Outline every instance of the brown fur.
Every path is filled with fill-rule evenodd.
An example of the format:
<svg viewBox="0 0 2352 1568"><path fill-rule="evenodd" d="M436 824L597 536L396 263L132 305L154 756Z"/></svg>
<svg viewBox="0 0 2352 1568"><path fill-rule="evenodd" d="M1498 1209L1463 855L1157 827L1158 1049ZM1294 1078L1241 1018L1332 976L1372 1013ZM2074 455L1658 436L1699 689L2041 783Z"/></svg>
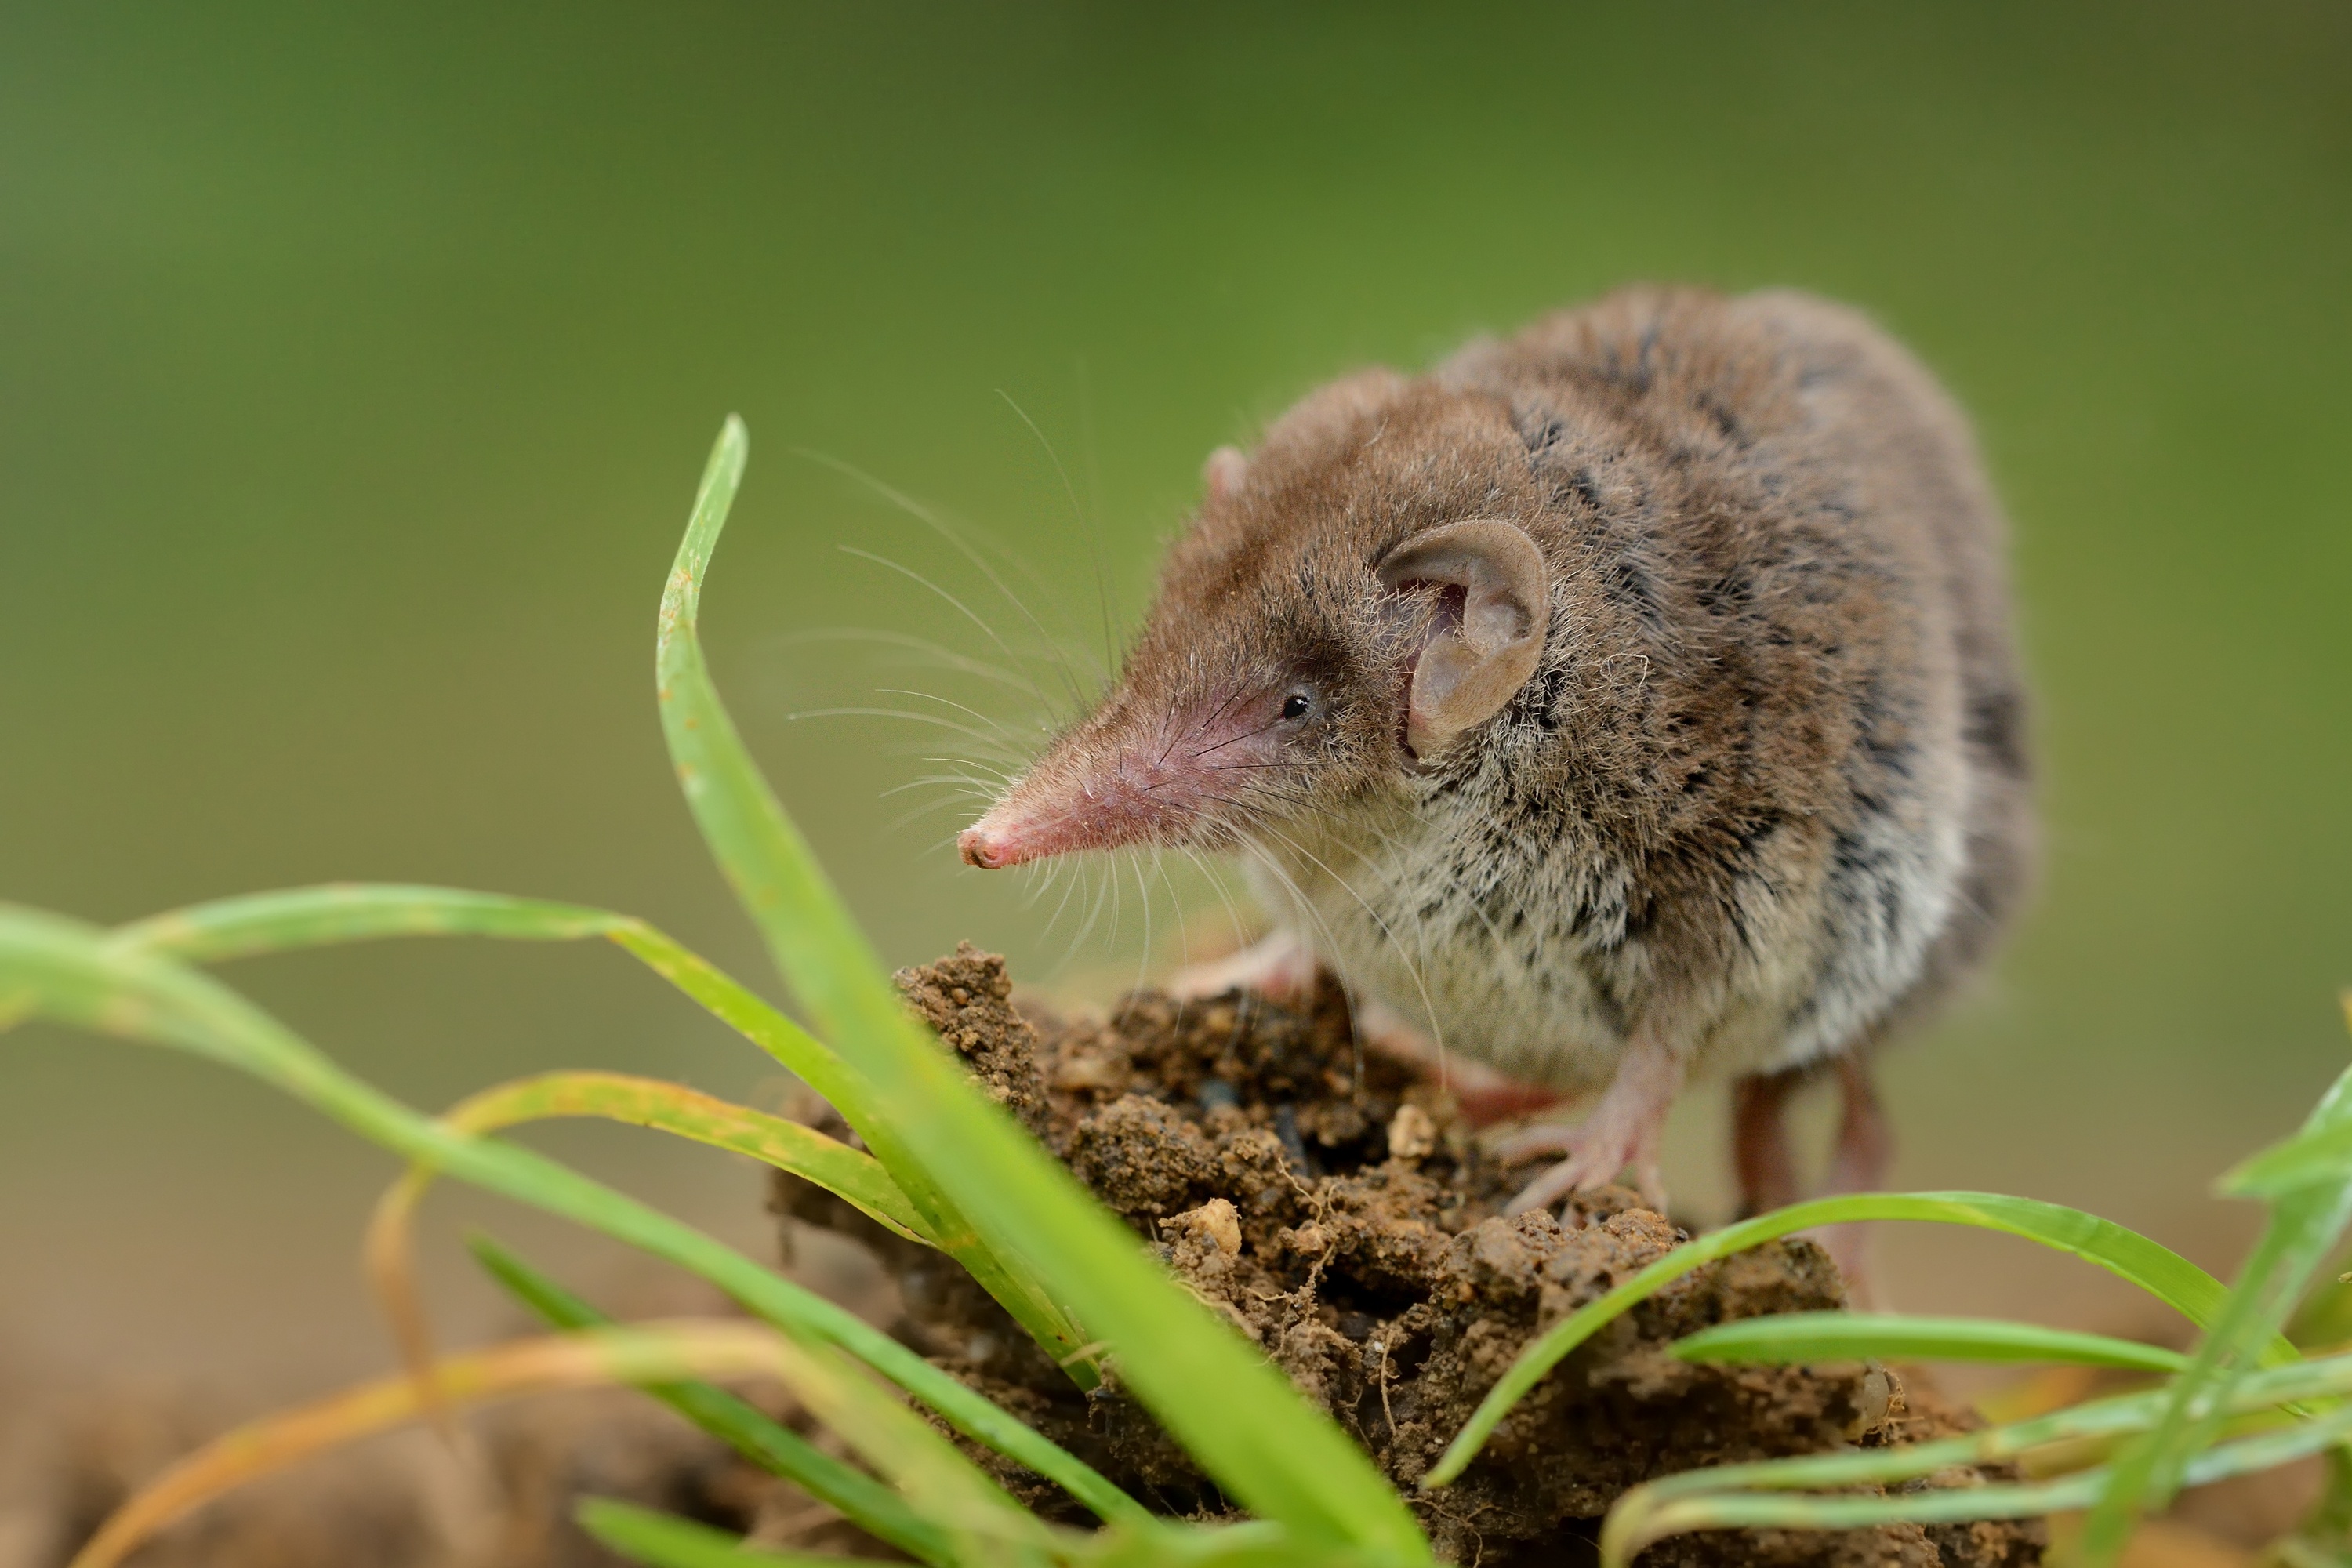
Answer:
<svg viewBox="0 0 2352 1568"><path fill-rule="evenodd" d="M1641 289L1544 319L1512 339L1474 344L1422 378L1371 370L1323 387L1276 421L1244 464L1213 465L1209 500L1166 560L1157 601L1113 690L966 839L976 864L1133 842L1247 850L1284 920L1371 999L1520 1075L1579 1088L1603 1081L1637 1036L1656 1037L1692 1071L1752 1075L1836 1054L1917 1013L1980 963L2028 882L2032 846L2021 686L2009 628L2000 521L1963 420L1920 366L1857 314L1803 296ZM1415 759L1402 741L1404 691L1430 606L1381 589L1377 563L1419 531L1471 517L1509 521L1537 541L1550 574L1549 633L1538 669L1504 710L1438 756ZM1302 693L1313 710L1293 721L1282 704ZM1013 849L973 856L989 832Z"/></svg>

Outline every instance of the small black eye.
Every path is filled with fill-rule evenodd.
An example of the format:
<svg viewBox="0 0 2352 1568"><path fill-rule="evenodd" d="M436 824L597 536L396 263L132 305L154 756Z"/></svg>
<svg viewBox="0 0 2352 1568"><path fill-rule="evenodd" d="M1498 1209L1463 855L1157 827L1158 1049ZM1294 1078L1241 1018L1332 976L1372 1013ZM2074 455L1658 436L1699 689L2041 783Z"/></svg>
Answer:
<svg viewBox="0 0 2352 1568"><path fill-rule="evenodd" d="M1280 715L1284 721L1293 721L1303 718L1312 710L1313 700L1307 693L1294 692L1287 696L1283 704Z"/></svg>

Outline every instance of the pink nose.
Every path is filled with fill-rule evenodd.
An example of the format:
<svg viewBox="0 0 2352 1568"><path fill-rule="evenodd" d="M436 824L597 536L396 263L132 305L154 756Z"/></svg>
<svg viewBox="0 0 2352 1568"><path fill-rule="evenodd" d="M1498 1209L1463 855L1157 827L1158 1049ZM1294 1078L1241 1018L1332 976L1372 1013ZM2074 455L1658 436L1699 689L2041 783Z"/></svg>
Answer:
<svg viewBox="0 0 2352 1568"><path fill-rule="evenodd" d="M985 869L1000 868L1008 863L1009 856L1003 846L992 841L980 826L966 828L958 837L958 847L961 859L968 865Z"/></svg>

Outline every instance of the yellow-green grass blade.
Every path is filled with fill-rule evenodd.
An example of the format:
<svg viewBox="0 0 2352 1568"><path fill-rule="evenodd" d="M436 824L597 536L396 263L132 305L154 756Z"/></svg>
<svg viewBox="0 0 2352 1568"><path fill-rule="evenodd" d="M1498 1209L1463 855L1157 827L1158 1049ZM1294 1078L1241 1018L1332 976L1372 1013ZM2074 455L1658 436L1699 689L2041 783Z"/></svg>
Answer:
<svg viewBox="0 0 2352 1568"><path fill-rule="evenodd" d="M667 1382L644 1384L644 1391L764 1469L796 1485L874 1535L934 1568L947 1568L953 1559L948 1534L916 1513L891 1489L829 1454L736 1395L704 1382ZM550 1326L562 1331L611 1327L611 1319L486 1236L469 1237L469 1249L488 1274Z"/></svg>
<svg viewBox="0 0 2352 1568"><path fill-rule="evenodd" d="M984 1281L1003 1279L1003 1271L874 1108L870 1087L831 1049L744 985L647 922L604 910L474 891L414 885L333 884L233 897L172 910L118 928L110 938L122 945L203 963L324 944L417 935L467 935L540 942L603 937L621 947L783 1064L832 1104L866 1142L924 1219L925 1237ZM1093 1368L1079 1363L1071 1373L1085 1386L1095 1382Z"/></svg>
<svg viewBox="0 0 2352 1568"><path fill-rule="evenodd" d="M574 1508L574 1519L587 1534L621 1558L651 1568L834 1568L860 1560L756 1545L712 1527L610 1499L586 1498Z"/></svg>
<svg viewBox="0 0 2352 1568"><path fill-rule="evenodd" d="M678 1321L520 1341L451 1358L431 1371L436 1396L449 1405L469 1405L552 1390L710 1376L791 1375L797 1353L788 1340L767 1328L746 1322ZM158 1531L226 1492L334 1447L415 1421L426 1406L417 1382L404 1375L376 1379L315 1401L246 1423L177 1460L119 1507L73 1559L71 1568L112 1568Z"/></svg>
<svg viewBox="0 0 2352 1568"><path fill-rule="evenodd" d="M1053 1560L1080 1568L1363 1568L1364 1557L1343 1551L1307 1555L1270 1521L1251 1521L1237 1525L1175 1528L1143 1532L1110 1529L1086 1535L1060 1534ZM574 1516L593 1537L625 1559L654 1568L833 1568L858 1560L804 1553L755 1544L707 1526L608 1499L584 1499Z"/></svg>
<svg viewBox="0 0 2352 1568"><path fill-rule="evenodd" d="M1987 1465L2018 1461L2057 1445L2072 1451L2148 1429L2161 1417L2170 1391L2160 1387L2093 1401L1930 1442L1727 1465L1677 1473L1644 1484L1638 1489L1648 1502L1745 1489L1777 1490L1825 1489L1912 1481L1955 1466ZM2255 1373L2236 1386L2223 1413L2228 1419L2270 1425L2304 1418L2295 1411L2352 1391L2352 1355L2287 1363Z"/></svg>
<svg viewBox="0 0 2352 1568"><path fill-rule="evenodd" d="M846 1359L823 1344L784 1345L784 1372L792 1390L804 1406L898 1489L917 1512L949 1534L958 1561L969 1563L1042 1563L1054 1534L1044 1522L1016 1501L931 1424L889 1394Z"/></svg>
<svg viewBox="0 0 2352 1568"><path fill-rule="evenodd" d="M1801 1230L1856 1221L1899 1220L1962 1225L2011 1234L2084 1258L2150 1293L2200 1326L2212 1322L2223 1310L2229 1293L2213 1277L2150 1238L2082 1211L2035 1200L1982 1193L1949 1192L1912 1194L1858 1194L1809 1201L1733 1225L1695 1239L1657 1259L1623 1284L1564 1319L1528 1345L1487 1394L1421 1485L1441 1487L1457 1479L1512 1407L1558 1363L1612 1321L1681 1276L1722 1258ZM2294 1348L2274 1336L2268 1359L2294 1359Z"/></svg>
<svg viewBox="0 0 2352 1568"><path fill-rule="evenodd" d="M2312 1185L2341 1182L2347 1170L2352 1170L2352 1123L2329 1125L2315 1131L2298 1134L2253 1155L2224 1174L2217 1184L2219 1190L2230 1195L2274 1200Z"/></svg>
<svg viewBox="0 0 2352 1568"><path fill-rule="evenodd" d="M525 1148L446 1128L351 1076L270 1016L215 980L176 961L131 946L110 945L98 928L43 911L0 904L0 994L24 996L37 1012L101 1032L173 1046L247 1071L394 1152L520 1202L562 1215L696 1273L782 1330L838 1345L904 1387L967 1435L1051 1479L1105 1518L1149 1518L1145 1510L1095 1470L886 1334L697 1230Z"/></svg>
<svg viewBox="0 0 2352 1568"><path fill-rule="evenodd" d="M1085 1540L1070 1560L1078 1568L1370 1568L1377 1560L1361 1549L1340 1543L1309 1547L1296 1540L1280 1525L1271 1521L1247 1521L1234 1524L1147 1532L1114 1528L1097 1531Z"/></svg>
<svg viewBox="0 0 2352 1568"><path fill-rule="evenodd" d="M1682 1339L1672 1347L1674 1355L1687 1362L1787 1364L1872 1359L2007 1363L2064 1363L2168 1373L2186 1368L2189 1358L2176 1351L2099 1334L2053 1329L2032 1323L1962 1318L1814 1311L1749 1318L1717 1325Z"/></svg>
<svg viewBox="0 0 2352 1568"><path fill-rule="evenodd" d="M831 1189L889 1228L920 1242L919 1219L876 1160L801 1124L740 1107L672 1083L612 1072L575 1070L538 1075L481 1090L443 1114L442 1122L458 1132L485 1133L541 1119L593 1117L644 1126L751 1156ZM420 1377L436 1354L428 1320L415 1283L411 1242L414 1216L434 1176L432 1165L416 1162L384 1192L373 1212L362 1250L365 1270L385 1314L403 1361Z"/></svg>
<svg viewBox="0 0 2352 1568"><path fill-rule="evenodd" d="M750 758L709 679L695 633L701 585L743 468L747 438L731 417L711 454L662 605L657 647L658 694L672 760L698 826L803 1005L846 1058L865 1074L894 1125L996 1249L1066 1307L1063 1316L1113 1348L1120 1377L1229 1494L1259 1516L1286 1523L1305 1545L1350 1542L1401 1562L1427 1561L1428 1548L1409 1510L1339 1428L1309 1409L1286 1379L1150 1261L1137 1239L969 1081L903 1006L877 956Z"/></svg>
<svg viewBox="0 0 2352 1568"><path fill-rule="evenodd" d="M2231 1387L2252 1368L2262 1347L2275 1341L2312 1278L2352 1221L2352 1163L2338 1167L2333 1181L2315 1175L2273 1195L2269 1220L2241 1273L2225 1311L2210 1325L2188 1369L2175 1381L2164 1416L2151 1431L2119 1453L2084 1528L2076 1551L2085 1568L2105 1568L2118 1559L2139 1517L2167 1504L2182 1484L2191 1458L2213 1441ZM2352 1069L2346 1069L2308 1115L2297 1141L2324 1145L2352 1123Z"/></svg>
<svg viewBox="0 0 2352 1568"><path fill-rule="evenodd" d="M595 1118L644 1127L745 1155L824 1187L906 1238L929 1245L923 1220L876 1158L797 1122L732 1103L672 1082L602 1070L559 1070L518 1079L477 1092L445 1112L442 1121L461 1131L481 1133L545 1119Z"/></svg>
<svg viewBox="0 0 2352 1568"><path fill-rule="evenodd" d="M1757 1486L1715 1492L1691 1485L1724 1472L1695 1472L1635 1488L1620 1498L1604 1522L1601 1543L1603 1568L1627 1568L1644 1547L1671 1535L1703 1530L1742 1528L1844 1530L1903 1521L1938 1523L2038 1516L2093 1505L2111 1482L2112 1468L2102 1467L2056 1479L1937 1490L1906 1491L1878 1497L1796 1495ZM2182 1483L2193 1486L2275 1468L2352 1439L2352 1406L2324 1417L2197 1449L2183 1468ZM1749 1473L1806 1463L1798 1459L1739 1467ZM1666 1483L1684 1483L1670 1492Z"/></svg>
<svg viewBox="0 0 2352 1568"><path fill-rule="evenodd" d="M646 921L597 908L426 885L336 883L245 894L184 907L121 925L107 934L110 943L201 963L355 942L424 936L467 936L521 941L572 941L601 937L621 947L763 1049L826 1099L860 1134L875 1118L865 1084L832 1050L747 987Z"/></svg>

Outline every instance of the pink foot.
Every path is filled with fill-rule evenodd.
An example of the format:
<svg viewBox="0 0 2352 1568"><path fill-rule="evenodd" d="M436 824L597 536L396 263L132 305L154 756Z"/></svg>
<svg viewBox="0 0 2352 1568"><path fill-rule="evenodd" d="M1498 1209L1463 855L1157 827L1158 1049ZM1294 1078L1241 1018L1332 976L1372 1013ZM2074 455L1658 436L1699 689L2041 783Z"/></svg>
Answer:
<svg viewBox="0 0 2352 1568"><path fill-rule="evenodd" d="M1251 990L1278 1001L1297 999L1311 992L1318 973L1318 963L1312 952L1294 935L1279 931L1227 956L1181 969L1170 979L1167 989L1175 997L1186 999L1212 996L1237 988Z"/></svg>
<svg viewBox="0 0 2352 1568"><path fill-rule="evenodd" d="M1507 1213L1546 1208L1571 1193L1611 1183L1630 1170L1645 1200L1663 1213L1666 1202L1656 1161L1663 1127L1683 1079L1682 1064L1670 1050L1644 1037L1631 1046L1607 1091L1586 1120L1573 1128L1549 1123L1531 1127L1506 1141L1497 1152L1507 1164L1548 1152L1565 1156L1513 1196Z"/></svg>

